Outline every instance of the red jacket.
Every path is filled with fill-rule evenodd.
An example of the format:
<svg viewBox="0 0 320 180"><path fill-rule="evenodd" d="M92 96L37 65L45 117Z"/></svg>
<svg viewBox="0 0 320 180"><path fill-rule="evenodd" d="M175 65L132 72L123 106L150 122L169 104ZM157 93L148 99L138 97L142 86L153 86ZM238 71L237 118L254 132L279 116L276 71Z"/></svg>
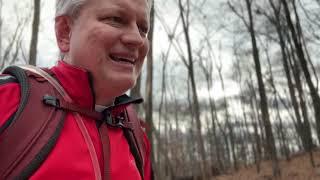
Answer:
<svg viewBox="0 0 320 180"><path fill-rule="evenodd" d="M44 180L83 179L93 180L95 178L89 152L86 144L72 114L68 112L62 132L55 146L47 158L37 171L33 175L31 179L35 180L39 179ZM92 108L95 106L93 90L92 89L89 74L86 70L72 66L60 61L57 66L51 69L61 84L74 101L81 107ZM141 179L132 154L131 154L127 140L124 135L122 129L116 128L108 127L108 134L110 141L110 162L111 180L137 180ZM0 86L0 128L17 109L20 99L20 86L16 83L7 83ZM97 126L95 120L82 116L83 120L93 142L99 161L101 170L103 170L103 154L101 142ZM150 144L145 134L144 139L147 149L145 156L144 176L146 180L151 180Z"/></svg>

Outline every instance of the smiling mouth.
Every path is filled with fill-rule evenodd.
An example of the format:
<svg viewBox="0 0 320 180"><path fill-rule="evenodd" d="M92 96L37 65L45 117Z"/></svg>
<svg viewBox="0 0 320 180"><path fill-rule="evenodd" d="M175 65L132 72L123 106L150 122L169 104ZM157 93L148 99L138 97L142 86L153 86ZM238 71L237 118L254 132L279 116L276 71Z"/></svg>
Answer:
<svg viewBox="0 0 320 180"><path fill-rule="evenodd" d="M110 55L110 58L114 61L122 63L129 63L133 65L134 65L134 61L135 62L133 59L129 59L121 57L113 56L115 55Z"/></svg>

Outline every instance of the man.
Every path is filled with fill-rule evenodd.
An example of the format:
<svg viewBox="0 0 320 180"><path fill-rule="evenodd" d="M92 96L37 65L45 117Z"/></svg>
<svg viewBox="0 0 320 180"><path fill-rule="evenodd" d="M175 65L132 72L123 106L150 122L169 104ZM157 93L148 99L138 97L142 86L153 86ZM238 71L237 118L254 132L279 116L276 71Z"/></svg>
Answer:
<svg viewBox="0 0 320 180"><path fill-rule="evenodd" d="M63 58L50 71L63 87L77 106L98 111L102 111L109 106L113 106L118 97L133 87L140 72L149 47L147 36L149 25L149 5L147 0L57 0L56 9L55 28L57 43ZM80 131L74 113L68 112L60 135L53 149L38 169L32 175L29 179L100 179L105 177L103 172L107 172L112 180L128 179L133 180L143 179L147 180L151 179L150 146L145 134L143 140L146 150L144 155L143 175L140 175L126 138L121 128L107 127L107 134L109 138L109 150L110 156L109 167L105 167L103 147L104 143L101 139L99 129L107 125L98 123L92 118L81 115L86 129L90 137L89 141L95 146L91 150ZM13 82L0 85L0 129L17 110L20 100L20 85ZM97 159L98 163L94 164L94 159Z"/></svg>

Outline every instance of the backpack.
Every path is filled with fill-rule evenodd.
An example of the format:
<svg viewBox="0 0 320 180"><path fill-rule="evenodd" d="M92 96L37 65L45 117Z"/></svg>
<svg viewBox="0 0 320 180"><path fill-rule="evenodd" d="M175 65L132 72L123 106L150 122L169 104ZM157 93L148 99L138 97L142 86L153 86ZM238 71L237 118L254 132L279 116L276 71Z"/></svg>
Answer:
<svg viewBox="0 0 320 180"><path fill-rule="evenodd" d="M146 149L143 139L143 131L139 121L131 103L140 103L142 99L131 100L125 95L116 98L115 106L100 113L90 110L81 108L74 105L64 90L52 76L53 74L47 69L41 69L31 66L25 66L21 67L15 66L10 66L2 72L12 76L6 76L6 78L0 79L0 85L5 83L14 82L18 82L21 90L21 96L20 103L17 110L6 122L3 126L0 126L0 179L28 179L40 166L45 160L53 148L61 132L67 112L73 112L77 121L78 125L86 140L86 130L79 114L86 115L97 120L97 124L107 123L109 125L122 128L142 179L143 179L144 156ZM108 161L110 155L105 141L109 141L101 136L104 154L105 164L105 171L109 168ZM96 159L91 156L94 166L94 170L99 165ZM93 144L90 144L91 139L87 143L89 150L94 150ZM109 179L107 172L103 173L104 180ZM102 179L100 175L95 170L96 179ZM36 114L38 118L31 118ZM116 117L112 115L116 111ZM114 110L118 108L123 111Z"/></svg>

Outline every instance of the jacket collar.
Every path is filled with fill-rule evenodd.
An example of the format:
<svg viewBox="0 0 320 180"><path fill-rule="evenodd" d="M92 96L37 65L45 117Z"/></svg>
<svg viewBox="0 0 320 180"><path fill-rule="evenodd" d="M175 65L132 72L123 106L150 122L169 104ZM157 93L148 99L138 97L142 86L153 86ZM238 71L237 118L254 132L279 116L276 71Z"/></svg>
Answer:
<svg viewBox="0 0 320 180"><path fill-rule="evenodd" d="M63 61L59 61L57 65L52 68L51 69L56 77L74 102L76 104L82 107L88 108L92 108L95 103L94 100L94 93L91 81L91 77L90 73L86 70L82 68L71 65Z"/></svg>
<svg viewBox="0 0 320 180"><path fill-rule="evenodd" d="M86 108L94 109L95 102L95 98L92 81L91 75L88 71L83 68L78 67L68 64L63 61L59 61L57 65L51 68L52 71L61 84L65 89L69 95L77 105ZM120 106L126 106L133 103L140 103L144 100L140 98L131 98L125 94L115 98L114 106L112 108Z"/></svg>

